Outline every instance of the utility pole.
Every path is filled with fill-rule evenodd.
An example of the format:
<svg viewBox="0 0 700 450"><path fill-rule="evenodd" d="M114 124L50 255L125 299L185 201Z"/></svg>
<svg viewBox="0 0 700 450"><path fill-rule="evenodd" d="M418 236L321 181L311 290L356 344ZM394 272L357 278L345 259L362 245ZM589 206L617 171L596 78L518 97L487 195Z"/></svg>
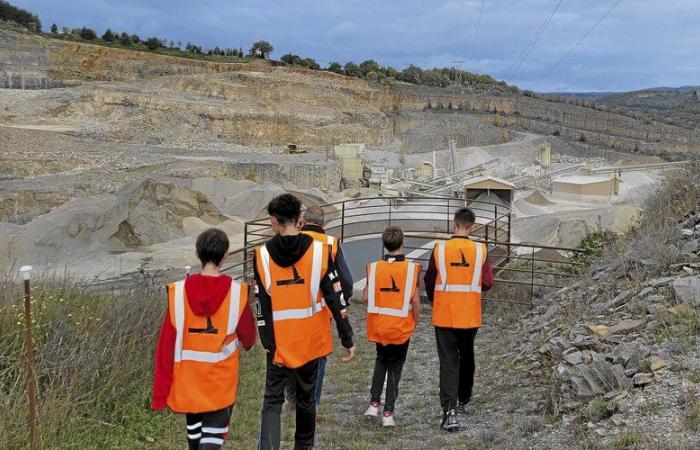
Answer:
<svg viewBox="0 0 700 450"><path fill-rule="evenodd" d="M31 276L32 266L21 266L20 271L24 284L24 305L26 352L26 367L27 375L26 384L28 400L28 415L31 443L31 450L38 450L38 423L36 384L34 366L34 351L32 331L31 302L30 280Z"/></svg>

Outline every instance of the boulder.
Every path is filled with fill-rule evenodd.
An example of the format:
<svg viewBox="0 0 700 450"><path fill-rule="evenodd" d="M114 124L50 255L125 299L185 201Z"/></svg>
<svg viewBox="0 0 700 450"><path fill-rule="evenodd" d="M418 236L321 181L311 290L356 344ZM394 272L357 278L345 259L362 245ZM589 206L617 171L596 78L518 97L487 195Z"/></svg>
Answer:
<svg viewBox="0 0 700 450"><path fill-rule="evenodd" d="M620 334L626 334L639 329L644 325L644 321L640 320L626 319L609 328L609 332L611 335Z"/></svg>
<svg viewBox="0 0 700 450"><path fill-rule="evenodd" d="M652 383L653 381L653 374L651 373L638 373L633 376L632 380L632 384L636 387L642 387Z"/></svg>
<svg viewBox="0 0 700 450"><path fill-rule="evenodd" d="M694 306L700 306L700 276L692 276L690 277L680 278L674 279L671 285L673 291L676 298L679 302L688 304Z"/></svg>

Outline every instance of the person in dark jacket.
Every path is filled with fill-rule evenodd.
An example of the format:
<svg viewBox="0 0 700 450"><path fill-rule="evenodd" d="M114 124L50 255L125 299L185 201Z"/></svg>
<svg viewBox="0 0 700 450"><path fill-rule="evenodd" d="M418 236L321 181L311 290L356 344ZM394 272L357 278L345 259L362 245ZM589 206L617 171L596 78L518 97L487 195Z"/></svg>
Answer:
<svg viewBox="0 0 700 450"><path fill-rule="evenodd" d="M312 237L301 233L297 227L302 206L297 198L290 194L283 194L272 200L267 208L275 236L257 249L254 265L257 322L261 342L267 353L266 385L261 415L259 450L278 450L280 445L281 422L280 417L284 400L285 387L290 376L295 377L296 403L296 417L295 450L310 449L314 446L316 416L315 399L316 380L318 372L319 358L331 353L316 341L330 342L330 324L327 320L324 310L313 296L308 296L307 291L319 290L335 321L342 346L347 350L347 356L341 360L348 362L354 358L353 331L348 319L347 305L330 250L326 248L322 253L327 255L326 270L317 271L308 267L309 255L322 244L316 243ZM286 297L285 289L295 292L305 292L306 299ZM311 301L311 306L303 309L297 306L302 301ZM318 274L319 286L314 286L314 273ZM314 356L320 351L325 353ZM284 274L283 280L278 274Z"/></svg>
<svg viewBox="0 0 700 450"><path fill-rule="evenodd" d="M327 234L323 227L325 222L324 212L319 206L310 206L302 213L301 228L301 232L309 235L315 239L326 242L331 246L332 255L345 299L349 300L353 294L353 279L344 257L341 245L336 238ZM319 408L322 395L323 382L325 377L327 358L323 357L319 359L319 367L316 384L316 408ZM287 400L293 405L295 396L295 388L296 384L294 378L290 377L287 387ZM322 421L323 418L317 414L317 421Z"/></svg>

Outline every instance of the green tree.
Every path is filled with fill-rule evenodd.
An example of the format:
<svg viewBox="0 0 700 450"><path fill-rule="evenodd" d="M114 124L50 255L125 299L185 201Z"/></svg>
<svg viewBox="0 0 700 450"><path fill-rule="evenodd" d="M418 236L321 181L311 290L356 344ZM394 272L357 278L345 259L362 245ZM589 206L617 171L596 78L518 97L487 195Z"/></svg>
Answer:
<svg viewBox="0 0 700 450"><path fill-rule="evenodd" d="M410 65L403 70L400 74L400 80L410 83L417 84L421 84L423 75L423 71L418 66Z"/></svg>
<svg viewBox="0 0 700 450"><path fill-rule="evenodd" d="M130 46L133 42L131 38L128 33L124 32L122 32L119 39L121 44L125 46Z"/></svg>
<svg viewBox="0 0 700 450"><path fill-rule="evenodd" d="M340 74L343 72L343 68L342 67L339 63L335 62L331 62L328 67L327 70L332 72Z"/></svg>
<svg viewBox="0 0 700 450"><path fill-rule="evenodd" d="M111 29L108 28L102 36L102 39L106 42L111 42L115 40L115 36Z"/></svg>
<svg viewBox="0 0 700 450"><path fill-rule="evenodd" d="M346 63L344 67L344 71L345 75L355 77L360 77L361 73L358 65L351 61L350 61Z"/></svg>
<svg viewBox="0 0 700 450"><path fill-rule="evenodd" d="M279 59L283 62L290 65L302 65L302 59L299 55L289 53L284 55Z"/></svg>
<svg viewBox="0 0 700 450"><path fill-rule="evenodd" d="M145 44L149 50L153 51L164 46L161 40L156 37L149 37L145 42Z"/></svg>
<svg viewBox="0 0 700 450"><path fill-rule="evenodd" d="M131 39L134 44L138 44L142 42L141 41L140 37L136 34L132 34L131 37Z"/></svg>
<svg viewBox="0 0 700 450"><path fill-rule="evenodd" d="M360 73L362 77L366 77L370 72L379 72L380 68L379 64L375 61L370 59L371 60L366 60L360 63L359 67Z"/></svg>
<svg viewBox="0 0 700 450"><path fill-rule="evenodd" d="M56 24L55 23L51 25L50 32L53 34L57 34L58 32L58 28Z"/></svg>
<svg viewBox="0 0 700 450"><path fill-rule="evenodd" d="M301 65L310 69L315 70L320 70L320 65L312 58L304 58L301 63Z"/></svg>
<svg viewBox="0 0 700 450"><path fill-rule="evenodd" d="M89 28L83 27L80 32L80 37L86 40L93 40L97 38L95 31Z"/></svg>
<svg viewBox="0 0 700 450"><path fill-rule="evenodd" d="M269 55L269 54L273 52L274 48L269 42L265 41L257 41L250 47L249 54L254 57L259 57L265 60Z"/></svg>

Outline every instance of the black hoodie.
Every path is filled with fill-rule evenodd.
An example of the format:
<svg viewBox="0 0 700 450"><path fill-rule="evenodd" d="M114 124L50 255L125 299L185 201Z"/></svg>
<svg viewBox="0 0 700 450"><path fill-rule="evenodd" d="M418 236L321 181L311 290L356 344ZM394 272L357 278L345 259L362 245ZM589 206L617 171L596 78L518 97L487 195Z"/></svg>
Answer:
<svg viewBox="0 0 700 450"><path fill-rule="evenodd" d="M353 347L353 332L348 319L341 318L341 311L346 309L347 305L342 291L336 292L333 280L338 278L333 260L329 251L328 269L322 277L320 288L326 303L330 310L337 325L338 333L343 347L348 348ZM274 263L282 267L288 267L299 261L313 243L313 238L305 234L299 234L291 236L282 236L278 234L268 241L265 245ZM271 298L263 287L258 270L256 257L254 264L254 272L256 284L256 292L257 304L256 308L257 322L261 343L265 349L273 353L276 345L272 317L272 311Z"/></svg>

